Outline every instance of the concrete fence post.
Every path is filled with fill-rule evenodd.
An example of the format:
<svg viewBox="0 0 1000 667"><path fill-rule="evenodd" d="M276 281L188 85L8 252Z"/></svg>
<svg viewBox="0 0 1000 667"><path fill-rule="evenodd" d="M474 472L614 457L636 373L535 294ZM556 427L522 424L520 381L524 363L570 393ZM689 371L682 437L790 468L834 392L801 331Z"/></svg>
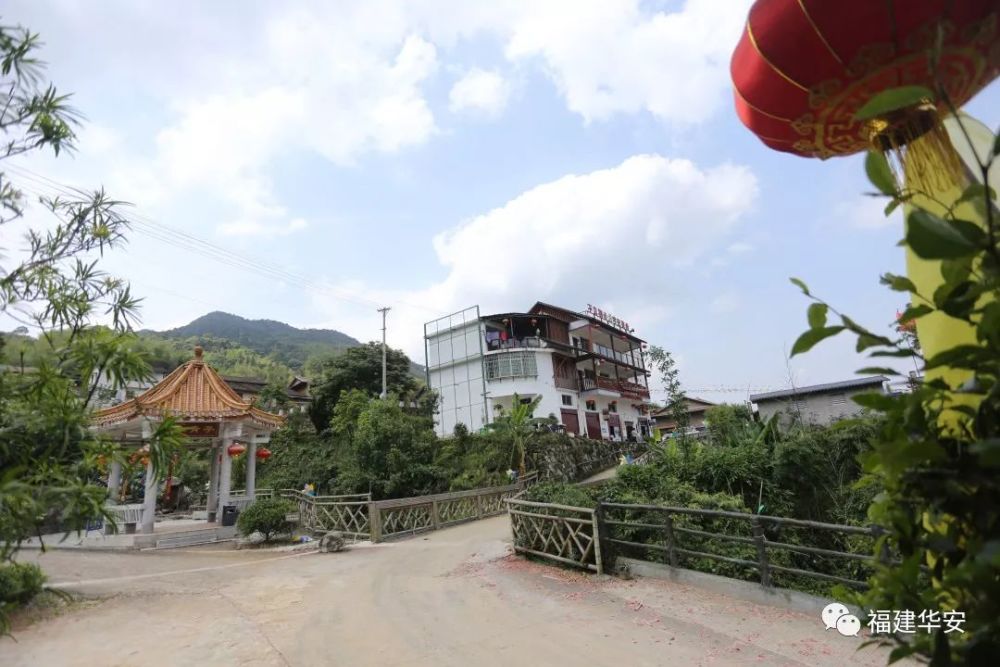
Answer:
<svg viewBox="0 0 1000 667"><path fill-rule="evenodd" d="M594 512L595 542L599 547L598 554L598 573L602 573L614 567L615 559L615 550L610 541L610 535L608 525L606 522L606 509L603 502L598 502Z"/></svg>
<svg viewBox="0 0 1000 667"><path fill-rule="evenodd" d="M593 542L596 570L597 574L603 574L604 570L601 547L601 535L599 515L600 509L600 503L591 515L592 520Z"/></svg>
<svg viewBox="0 0 1000 667"><path fill-rule="evenodd" d="M668 557L671 567L678 567L678 560L676 550L676 540L673 528L673 521L670 514L666 514L664 520L664 529L666 537Z"/></svg>
<svg viewBox="0 0 1000 667"><path fill-rule="evenodd" d="M770 573L766 549L766 542L764 537L763 530L759 516L753 515L751 518L751 525L753 538L756 548L758 557L761 585L768 589L771 586Z"/></svg>
<svg viewBox="0 0 1000 667"><path fill-rule="evenodd" d="M378 543L382 537L381 533L382 531L380 510L375 502L368 502L369 522L369 526L372 543Z"/></svg>

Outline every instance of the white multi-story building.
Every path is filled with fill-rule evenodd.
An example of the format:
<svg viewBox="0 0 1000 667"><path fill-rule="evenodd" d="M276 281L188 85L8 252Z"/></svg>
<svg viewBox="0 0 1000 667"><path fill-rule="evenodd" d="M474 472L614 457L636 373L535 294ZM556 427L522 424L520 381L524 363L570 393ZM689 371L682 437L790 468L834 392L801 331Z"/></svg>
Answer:
<svg viewBox="0 0 1000 667"><path fill-rule="evenodd" d="M554 417L572 434L597 439L620 440L643 439L651 434L648 380L644 354L645 342L635 336L627 323L594 307L578 312L538 302L527 312L481 315L478 305L425 324L427 383L440 397L435 423L439 436L450 437L459 423L476 432L511 408L515 395L524 402L540 397L535 417Z"/></svg>

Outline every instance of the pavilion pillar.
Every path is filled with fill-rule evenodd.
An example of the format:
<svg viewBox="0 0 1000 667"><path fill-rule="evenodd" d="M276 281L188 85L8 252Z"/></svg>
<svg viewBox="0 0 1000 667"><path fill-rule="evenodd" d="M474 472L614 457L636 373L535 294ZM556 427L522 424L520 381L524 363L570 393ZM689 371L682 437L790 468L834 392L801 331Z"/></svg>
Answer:
<svg viewBox="0 0 1000 667"><path fill-rule="evenodd" d="M141 524L141 533L152 533L154 529L157 491L158 487L154 474L153 459L150 451L147 455L147 460ZM142 421L142 438L144 445L148 447L153 434L153 428L147 418Z"/></svg>
<svg viewBox="0 0 1000 667"><path fill-rule="evenodd" d="M152 457L150 457L146 467L146 475L143 502L143 508L141 526L141 532L145 534L154 532L156 501L158 486L154 473Z"/></svg>
<svg viewBox="0 0 1000 667"><path fill-rule="evenodd" d="M110 466L108 481L108 501L112 504L118 504L119 500L120 487L121 483L122 466L119 461L113 461Z"/></svg>
<svg viewBox="0 0 1000 667"><path fill-rule="evenodd" d="M232 460L228 451L228 447L232 444L232 437L227 437L222 441L221 451L219 488L218 503L218 512L223 512L225 507L229 504L231 487L231 468Z"/></svg>
<svg viewBox="0 0 1000 667"><path fill-rule="evenodd" d="M252 436L251 436L246 454L247 455L246 464L245 495L251 502L255 497L256 458L257 445Z"/></svg>
<svg viewBox="0 0 1000 667"><path fill-rule="evenodd" d="M219 446L213 445L210 449L210 460L209 483L208 496L206 504L207 515L207 519L210 523L216 521L218 509L218 500L219 486L218 482L220 469L219 462Z"/></svg>

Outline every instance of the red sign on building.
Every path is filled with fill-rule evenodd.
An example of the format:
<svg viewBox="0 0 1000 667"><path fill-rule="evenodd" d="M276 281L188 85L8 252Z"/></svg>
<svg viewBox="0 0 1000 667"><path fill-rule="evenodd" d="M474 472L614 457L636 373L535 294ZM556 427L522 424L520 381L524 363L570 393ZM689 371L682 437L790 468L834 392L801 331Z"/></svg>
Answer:
<svg viewBox="0 0 1000 667"><path fill-rule="evenodd" d="M589 304L585 313L607 324L625 332L630 333L634 331L627 322Z"/></svg>

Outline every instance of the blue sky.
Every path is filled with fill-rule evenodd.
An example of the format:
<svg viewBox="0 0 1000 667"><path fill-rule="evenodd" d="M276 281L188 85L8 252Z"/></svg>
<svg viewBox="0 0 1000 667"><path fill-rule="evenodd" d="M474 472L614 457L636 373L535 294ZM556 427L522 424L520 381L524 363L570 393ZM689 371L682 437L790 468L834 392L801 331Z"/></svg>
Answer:
<svg viewBox="0 0 1000 667"><path fill-rule="evenodd" d="M334 327L365 341L379 336L378 304L390 304L389 341L422 362L422 322L477 303L486 311L527 309L536 299L581 309L591 302L632 323L639 335L676 353L685 385L711 400L741 400L740 391L708 392L707 388L781 388L789 384L785 353L805 325L805 301L787 279L798 275L833 303L874 328L886 328L902 302L877 284L881 271L902 272L900 219L883 220L880 204L867 198L860 158L811 161L768 150L739 123L732 109L727 65L750 3L746 0L449 3L384 0L362 3L188 3L182 11L165 2L6 2L3 20L41 32L51 78L88 118L72 158L33 157L15 164L63 184L105 188L133 204L140 220L127 250L108 257L107 269L130 280L145 300L143 325L162 330L214 309L308 326ZM847 379L861 363L845 338L790 363L797 384ZM248 270L164 242L156 235L186 233L258 263ZM1000 94L994 85L967 107L993 128L1000 122ZM29 179L21 185L43 191L52 185ZM290 272L309 280L282 279L275 271Z"/></svg>

